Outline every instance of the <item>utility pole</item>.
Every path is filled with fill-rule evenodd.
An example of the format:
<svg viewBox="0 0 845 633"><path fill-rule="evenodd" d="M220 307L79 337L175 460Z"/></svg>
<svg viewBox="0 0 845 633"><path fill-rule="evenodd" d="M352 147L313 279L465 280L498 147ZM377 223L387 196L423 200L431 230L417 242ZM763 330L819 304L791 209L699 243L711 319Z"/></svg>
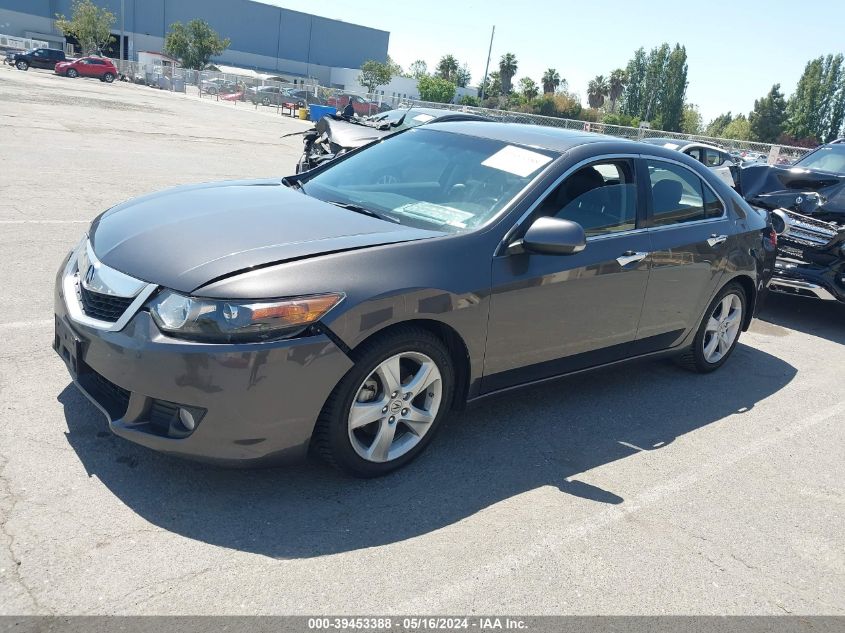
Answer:
<svg viewBox="0 0 845 633"><path fill-rule="evenodd" d="M125 67L124 61L125 59L125 0L121 0L121 24L120 47L120 56L121 66Z"/></svg>
<svg viewBox="0 0 845 633"><path fill-rule="evenodd" d="M486 62L484 77L481 88L481 93L480 100L484 100L484 91L487 79L492 48L492 45L495 32L495 24L492 29L489 48L488 51L487 64Z"/></svg>

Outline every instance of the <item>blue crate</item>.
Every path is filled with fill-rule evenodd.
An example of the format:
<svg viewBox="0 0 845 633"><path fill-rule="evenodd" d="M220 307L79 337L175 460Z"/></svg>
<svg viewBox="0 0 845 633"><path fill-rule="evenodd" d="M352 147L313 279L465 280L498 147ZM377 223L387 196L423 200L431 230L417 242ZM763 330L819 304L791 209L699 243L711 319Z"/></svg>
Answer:
<svg viewBox="0 0 845 633"><path fill-rule="evenodd" d="M337 108L334 106L310 105L309 108L309 117L312 122L316 122L320 120L323 116L336 114Z"/></svg>

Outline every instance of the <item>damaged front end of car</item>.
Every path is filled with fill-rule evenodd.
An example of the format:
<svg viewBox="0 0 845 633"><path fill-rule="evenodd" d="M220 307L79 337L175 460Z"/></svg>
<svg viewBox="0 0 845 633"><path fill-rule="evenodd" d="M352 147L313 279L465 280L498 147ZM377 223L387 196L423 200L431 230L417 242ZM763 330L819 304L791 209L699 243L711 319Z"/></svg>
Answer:
<svg viewBox="0 0 845 633"><path fill-rule="evenodd" d="M737 190L750 204L772 211L773 222L782 224L778 242L778 256L773 277L769 284L769 290L817 299L845 301L845 175L796 167L753 165L739 170Z"/></svg>
<svg viewBox="0 0 845 633"><path fill-rule="evenodd" d="M318 167L351 150L356 149L391 134L395 131L390 125L378 127L356 119L348 119L338 116L325 116L316 122L315 126L303 133L294 133L303 135L303 153L296 166L296 173L301 173Z"/></svg>

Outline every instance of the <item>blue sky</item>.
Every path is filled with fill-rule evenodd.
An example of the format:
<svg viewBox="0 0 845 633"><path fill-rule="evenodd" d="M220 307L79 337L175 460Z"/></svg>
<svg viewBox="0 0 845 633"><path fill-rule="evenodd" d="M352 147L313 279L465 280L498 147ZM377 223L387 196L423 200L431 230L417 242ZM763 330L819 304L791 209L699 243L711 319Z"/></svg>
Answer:
<svg viewBox="0 0 845 633"><path fill-rule="evenodd" d="M588 79L626 65L634 50L642 45L648 50L664 41L681 43L687 47L689 70L688 101L699 106L706 122L724 111L749 112L755 99L765 94L774 83L780 83L787 96L792 93L807 61L822 54L845 52L845 0L731 0L650 0L646 2L613 0L572 2L545 0L427 0L421 3L407 0L322 0L261 0L270 4L390 31L390 55L404 67L420 57L432 68L443 54L450 53L469 65L475 85L483 75L491 28L496 25L491 70L505 51L515 53L519 63L517 78L528 75L538 83L545 68L554 67L585 102Z"/></svg>

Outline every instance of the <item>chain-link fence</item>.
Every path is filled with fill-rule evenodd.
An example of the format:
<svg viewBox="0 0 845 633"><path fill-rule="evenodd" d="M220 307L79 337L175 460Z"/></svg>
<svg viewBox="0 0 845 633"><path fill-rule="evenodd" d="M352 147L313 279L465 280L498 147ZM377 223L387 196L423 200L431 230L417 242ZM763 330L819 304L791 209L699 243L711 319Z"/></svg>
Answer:
<svg viewBox="0 0 845 633"><path fill-rule="evenodd" d="M807 152L806 148L664 131L641 127L632 127L554 117L499 109L421 101L393 95L359 93L319 85L312 81L285 82L257 74L236 74L213 71L198 71L157 64L142 65L137 62L113 60L126 80L163 89L231 103L247 102L255 106L273 107L281 114L305 117L299 110L312 106L326 105L341 110L350 103L358 116L366 116L396 108L423 107L473 113L498 121L519 123L593 132L627 139L662 138L678 140L679 144L693 141L717 146L734 153L765 160L776 146L777 163L792 163Z"/></svg>

